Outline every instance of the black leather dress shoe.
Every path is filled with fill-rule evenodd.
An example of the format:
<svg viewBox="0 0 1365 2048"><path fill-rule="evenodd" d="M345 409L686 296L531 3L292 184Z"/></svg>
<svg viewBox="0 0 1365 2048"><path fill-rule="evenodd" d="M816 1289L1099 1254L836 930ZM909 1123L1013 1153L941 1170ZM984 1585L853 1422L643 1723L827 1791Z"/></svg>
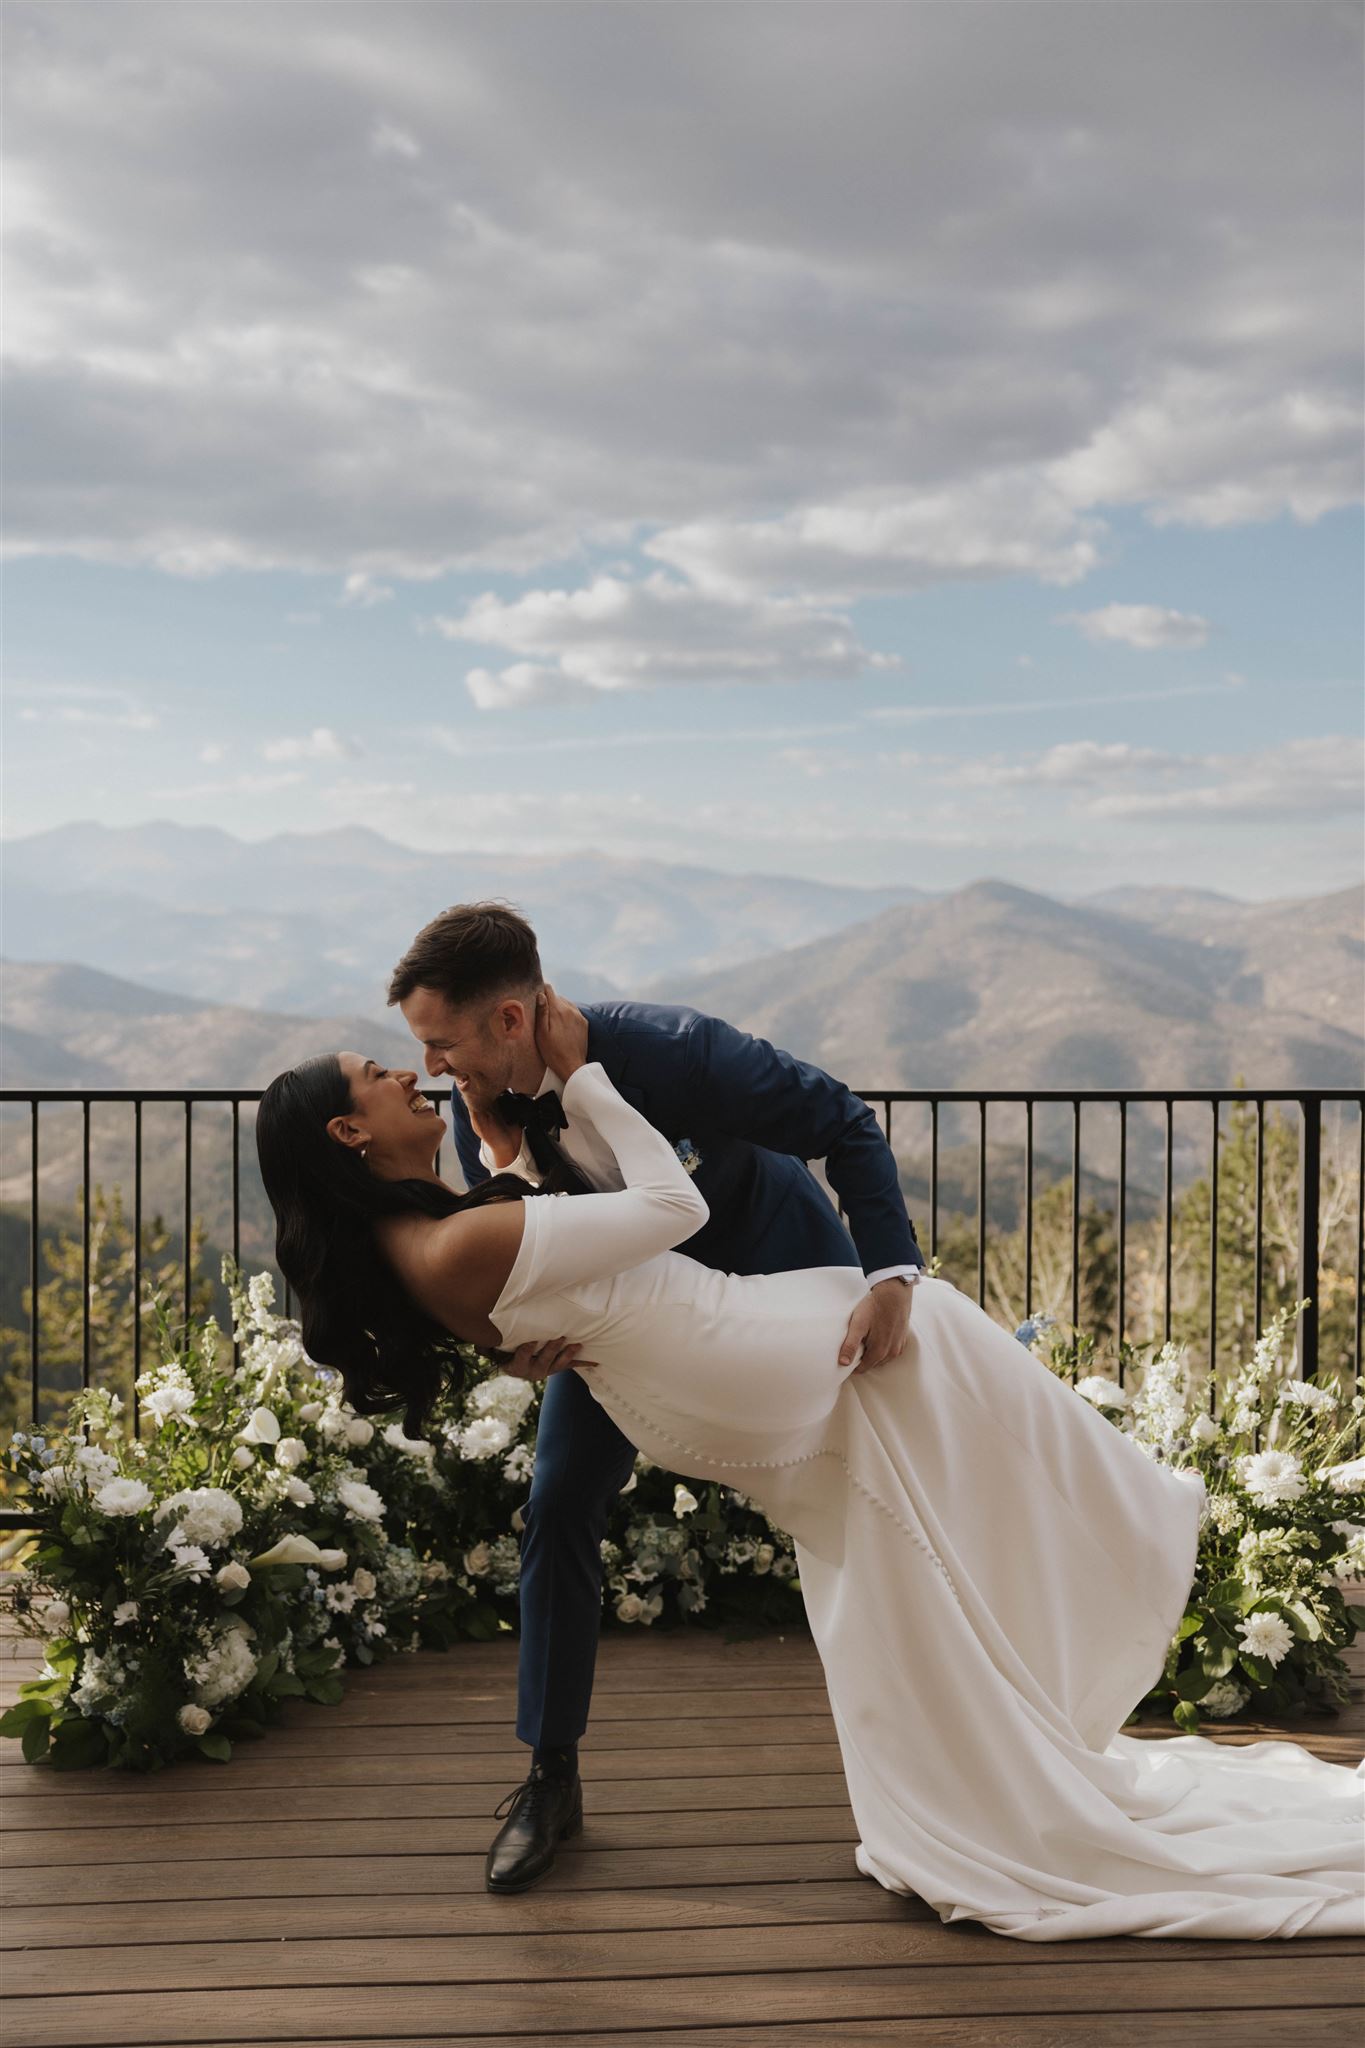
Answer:
<svg viewBox="0 0 1365 2048"><path fill-rule="evenodd" d="M559 1842L580 1832L582 1825L582 1788L579 1776L564 1781L547 1775L534 1763L526 1780L506 1797L512 1805L507 1819L491 1845L485 1864L486 1889L499 1894L522 1891L547 1873L554 1863ZM504 1800L495 1811L495 1818L503 1812Z"/></svg>

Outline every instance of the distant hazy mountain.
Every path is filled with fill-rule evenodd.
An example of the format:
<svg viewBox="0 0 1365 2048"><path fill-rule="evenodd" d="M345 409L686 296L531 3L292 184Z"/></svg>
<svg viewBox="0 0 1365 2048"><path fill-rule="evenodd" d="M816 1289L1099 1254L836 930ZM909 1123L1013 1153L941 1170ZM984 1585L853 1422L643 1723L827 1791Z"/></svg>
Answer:
<svg viewBox="0 0 1365 2048"><path fill-rule="evenodd" d="M315 1052L339 1048L362 1050L388 1064L415 1066L417 1047L407 1032L353 1017L317 1019L234 1006L218 1006L137 985L81 965L0 962L0 1085L108 1088L245 1088L262 1086L278 1071Z"/></svg>
<svg viewBox="0 0 1365 2048"><path fill-rule="evenodd" d="M565 993L585 999L618 991L640 992L661 975L697 974L822 937L921 893L903 889L860 889L585 854L555 859L417 852L361 828L248 842L216 829L157 824L119 830L88 824L63 827L4 844L3 907L6 952L21 959L81 961L106 972L200 998L322 1016L345 1010L385 1020L383 991L393 965L421 924L451 902L493 896L515 901L537 927L548 975Z"/></svg>
<svg viewBox="0 0 1365 2048"><path fill-rule="evenodd" d="M1360 1087L1365 1081L1365 891L1353 889L1314 899L1248 905L1179 891L1177 903L1125 892L1125 911L1057 900L997 881L982 881L937 899L892 910L830 938L709 976L676 978L670 992L771 1039L864 1086L967 1088L1181 1088L1231 1085L1239 1073L1251 1085Z"/></svg>

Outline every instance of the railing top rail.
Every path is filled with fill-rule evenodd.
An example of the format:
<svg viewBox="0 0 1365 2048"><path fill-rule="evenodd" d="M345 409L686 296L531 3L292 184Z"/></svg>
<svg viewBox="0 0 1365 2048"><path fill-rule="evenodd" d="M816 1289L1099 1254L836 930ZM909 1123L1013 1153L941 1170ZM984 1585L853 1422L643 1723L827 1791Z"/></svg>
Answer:
<svg viewBox="0 0 1365 2048"><path fill-rule="evenodd" d="M1011 1102L1100 1103L1279 1102L1352 1102L1365 1107L1365 1088L1282 1087L1278 1088L1147 1089L853 1089L861 1099L890 1103L1007 1103ZM15 1103L244 1103L260 1101L263 1089L53 1088L4 1088L0 1088L0 1104ZM422 1092L433 1100L448 1100L452 1092L449 1087L425 1086Z"/></svg>

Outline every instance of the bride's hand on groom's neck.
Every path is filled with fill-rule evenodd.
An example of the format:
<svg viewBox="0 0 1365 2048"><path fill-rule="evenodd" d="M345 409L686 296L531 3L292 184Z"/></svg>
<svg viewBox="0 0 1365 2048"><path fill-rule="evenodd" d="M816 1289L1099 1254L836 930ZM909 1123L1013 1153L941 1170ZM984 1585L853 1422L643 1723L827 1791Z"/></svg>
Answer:
<svg viewBox="0 0 1365 2048"><path fill-rule="evenodd" d="M588 1061L588 1021L580 1009L557 994L547 983L537 997L536 1020L536 1045L546 1067L563 1082Z"/></svg>

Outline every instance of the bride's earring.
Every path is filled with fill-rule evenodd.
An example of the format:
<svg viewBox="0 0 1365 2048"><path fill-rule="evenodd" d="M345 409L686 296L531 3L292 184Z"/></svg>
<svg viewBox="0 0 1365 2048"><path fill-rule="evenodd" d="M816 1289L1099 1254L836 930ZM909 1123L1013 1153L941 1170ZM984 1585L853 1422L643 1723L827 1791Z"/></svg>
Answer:
<svg viewBox="0 0 1365 2048"><path fill-rule="evenodd" d="M362 1146L359 1151L359 1155L362 1161L366 1158L368 1150L368 1146Z"/></svg>

